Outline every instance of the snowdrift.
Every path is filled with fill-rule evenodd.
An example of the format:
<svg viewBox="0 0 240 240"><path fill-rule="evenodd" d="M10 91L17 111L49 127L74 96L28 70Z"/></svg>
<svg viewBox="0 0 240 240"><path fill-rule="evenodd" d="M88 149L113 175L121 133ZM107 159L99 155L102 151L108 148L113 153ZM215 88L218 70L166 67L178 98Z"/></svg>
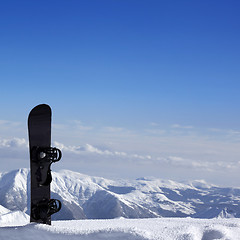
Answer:
<svg viewBox="0 0 240 240"><path fill-rule="evenodd" d="M53 221L51 226L39 224L29 224L29 217L18 212L12 212L0 216L0 239L17 240L15 239L33 240L49 240L72 240L76 239L81 240L100 240L98 239L125 240L211 240L215 239L230 240L240 240L240 219L203 219L181 218L167 218L135 219L126 219L122 218L118 219L100 220L82 220L60 221Z"/></svg>

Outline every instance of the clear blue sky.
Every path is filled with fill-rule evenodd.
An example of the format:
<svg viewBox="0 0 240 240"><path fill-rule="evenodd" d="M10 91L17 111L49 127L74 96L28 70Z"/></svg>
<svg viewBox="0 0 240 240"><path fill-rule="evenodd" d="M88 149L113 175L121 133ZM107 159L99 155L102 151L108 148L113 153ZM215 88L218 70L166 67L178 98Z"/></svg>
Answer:
<svg viewBox="0 0 240 240"><path fill-rule="evenodd" d="M125 125L145 124L149 122L176 123L184 124L239 128L240 74L239 62L240 50L240 19L239 15L240 1L163 1L121 0L55 1L8 1L0 2L0 54L1 104L2 118L18 119L34 105L45 102L53 106L62 119L74 118L90 121L94 119L110 124ZM10 112L15 111L17 116Z"/></svg>
<svg viewBox="0 0 240 240"><path fill-rule="evenodd" d="M28 1L9 0L0 2L0 70L1 92L0 98L1 120L26 123L27 115L32 107L40 103L48 103L54 111L54 122L58 124L80 121L82 130L93 129L88 126L103 126L128 129L140 132L149 128L157 127L156 132L167 128L198 129L198 133L207 129L217 129L214 134L220 130L227 131L240 131L240 2L236 0L203 0L199 1L185 0L74 0L46 0ZM83 135L92 143L99 142L93 140L97 133L93 132ZM2 130L1 137L8 137L7 132ZM79 139L83 142L83 137L70 142L76 144ZM60 139L64 140L63 133Z"/></svg>

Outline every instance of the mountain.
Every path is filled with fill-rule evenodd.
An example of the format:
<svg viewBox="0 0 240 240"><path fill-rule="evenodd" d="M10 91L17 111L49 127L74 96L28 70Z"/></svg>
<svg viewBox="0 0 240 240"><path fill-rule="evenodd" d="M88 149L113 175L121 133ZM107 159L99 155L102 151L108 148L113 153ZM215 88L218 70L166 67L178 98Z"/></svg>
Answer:
<svg viewBox="0 0 240 240"><path fill-rule="evenodd" d="M53 180L51 187L52 193L52 197L61 200L63 204L61 211L52 216L53 220L59 219L63 220L78 219L103 219L123 217L128 218L177 217L212 218L227 218L231 217L240 218L240 188L223 188L209 184L203 181L195 181L184 184L169 180L142 178L135 180L121 180L115 181L97 177L92 177L78 173L66 170L58 172L52 172ZM0 173L0 214L4 214L10 211L20 211L29 214L29 200L30 190L29 186L30 178L28 169L21 169L5 173Z"/></svg>

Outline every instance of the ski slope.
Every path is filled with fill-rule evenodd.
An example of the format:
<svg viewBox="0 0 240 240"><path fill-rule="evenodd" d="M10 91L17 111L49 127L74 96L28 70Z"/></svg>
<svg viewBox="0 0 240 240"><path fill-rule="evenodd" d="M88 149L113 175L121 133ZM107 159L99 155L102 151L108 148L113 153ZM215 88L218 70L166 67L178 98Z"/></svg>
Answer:
<svg viewBox="0 0 240 240"><path fill-rule="evenodd" d="M18 239L25 240L49 240L72 240L76 239L81 240L103 240L107 239L116 240L214 240L212 239L236 240L240 239L240 219L204 219L182 218L161 218L139 219L127 219L123 218L103 220L80 220L58 221L53 221L51 226L43 225L41 224L29 223L29 216L19 210L14 212L8 212L0 215L0 239L14 240Z"/></svg>

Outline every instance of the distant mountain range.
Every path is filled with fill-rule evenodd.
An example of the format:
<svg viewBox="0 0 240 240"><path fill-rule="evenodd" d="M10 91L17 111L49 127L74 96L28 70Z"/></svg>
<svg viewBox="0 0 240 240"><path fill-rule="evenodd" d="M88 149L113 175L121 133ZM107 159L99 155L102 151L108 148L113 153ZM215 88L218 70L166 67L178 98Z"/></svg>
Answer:
<svg viewBox="0 0 240 240"><path fill-rule="evenodd" d="M117 181L96 177L92 177L78 173L66 170L58 172L52 172L53 176L53 181L51 186L52 192L52 197L61 200L63 204L61 211L53 215L52 219L56 220L85 219L107 219L123 217L128 218L178 217L209 218L221 217L222 218L240 218L240 188L223 188L200 181L193 181L186 184L168 180L145 178L134 180L121 180ZM5 173L0 173L0 215L12 211L19 210L29 214L30 199L29 198L30 193L29 189L30 177L28 169L21 169Z"/></svg>

